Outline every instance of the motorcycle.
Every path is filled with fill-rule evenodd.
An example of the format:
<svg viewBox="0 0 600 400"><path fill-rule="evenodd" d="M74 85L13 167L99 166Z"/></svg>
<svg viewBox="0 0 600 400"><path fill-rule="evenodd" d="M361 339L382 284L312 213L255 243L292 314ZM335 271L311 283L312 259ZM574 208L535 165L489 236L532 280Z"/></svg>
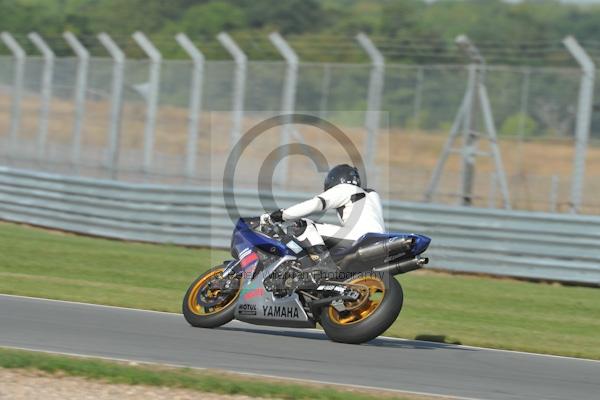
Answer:
<svg viewBox="0 0 600 400"><path fill-rule="evenodd" d="M334 277L317 277L309 271L314 262L292 233L295 223L260 224L260 218L240 218L236 223L231 241L231 253L234 259L206 271L191 284L183 299L182 311L187 322L194 327L213 328L223 325L234 319L253 324L300 328L314 328L318 322L332 341L357 344L372 340L388 329L400 314L403 302L403 289L394 276L418 269L428 262L428 258L421 257L432 240L426 236L409 233L367 233L354 242L341 241L325 243L340 270Z"/></svg>

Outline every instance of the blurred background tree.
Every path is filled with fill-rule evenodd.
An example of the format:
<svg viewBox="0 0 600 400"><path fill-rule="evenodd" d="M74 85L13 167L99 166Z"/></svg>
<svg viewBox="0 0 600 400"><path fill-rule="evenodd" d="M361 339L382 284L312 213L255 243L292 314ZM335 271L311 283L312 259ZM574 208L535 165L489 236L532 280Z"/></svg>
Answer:
<svg viewBox="0 0 600 400"><path fill-rule="evenodd" d="M364 54L353 44L352 37L359 30L370 34L389 59L413 63L450 63L462 60L453 43L456 35L464 33L477 42L490 62L509 64L556 64L572 62L559 43L566 34L573 34L593 52L600 52L600 43L593 38L600 37L600 5L583 5L565 4L555 0L527 0L517 3L498 0L441 0L430 2L419 0L256 0L252 1L232 0L0 0L0 27L17 35L18 40L25 42L26 32L37 31L52 42L58 53L69 53L60 36L63 30L68 29L79 35L94 50L102 52L94 36L101 31L108 32L135 57L138 53L130 38L132 32L140 30L150 35L167 57L180 55L178 48L171 43L174 32L184 31L206 48L224 56L213 37L222 29L252 44L253 57L261 59L278 58L264 37L268 31L277 30L290 38L306 61L364 61Z"/></svg>

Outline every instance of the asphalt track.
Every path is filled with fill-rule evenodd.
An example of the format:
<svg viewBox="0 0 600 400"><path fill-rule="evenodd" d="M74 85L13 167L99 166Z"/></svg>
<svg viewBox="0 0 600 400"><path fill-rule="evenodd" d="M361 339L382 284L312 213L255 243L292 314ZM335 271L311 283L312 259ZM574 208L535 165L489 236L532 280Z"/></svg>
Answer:
<svg viewBox="0 0 600 400"><path fill-rule="evenodd" d="M600 399L600 362L594 361L388 338L380 338L361 346L332 343L318 330L261 327L235 322L216 330L197 329L188 326L182 315L12 296L0 295L0 346L21 348L196 367L205 367L350 385L354 385L480 399Z"/></svg>

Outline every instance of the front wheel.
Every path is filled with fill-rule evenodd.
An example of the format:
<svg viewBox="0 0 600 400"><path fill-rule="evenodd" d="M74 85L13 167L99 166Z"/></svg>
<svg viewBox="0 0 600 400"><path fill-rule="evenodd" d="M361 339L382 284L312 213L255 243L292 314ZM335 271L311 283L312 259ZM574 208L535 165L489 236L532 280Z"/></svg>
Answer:
<svg viewBox="0 0 600 400"><path fill-rule="evenodd" d="M187 322L194 327L213 328L223 325L229 322L234 318L235 304L239 296L239 283L237 290L230 292L225 292L211 284L221 279L221 275L226 266L222 265L213 268L200 275L189 287L183 299L182 310L184 316Z"/></svg>
<svg viewBox="0 0 600 400"><path fill-rule="evenodd" d="M358 300L344 303L346 310L338 312L333 306L323 307L320 323L328 337L332 340L338 342L354 344L364 343L373 339L380 335L390 327L399 315L403 302L403 293L402 288L397 280L388 274L371 272L360 274L345 281L345 283L355 285L361 294Z"/></svg>

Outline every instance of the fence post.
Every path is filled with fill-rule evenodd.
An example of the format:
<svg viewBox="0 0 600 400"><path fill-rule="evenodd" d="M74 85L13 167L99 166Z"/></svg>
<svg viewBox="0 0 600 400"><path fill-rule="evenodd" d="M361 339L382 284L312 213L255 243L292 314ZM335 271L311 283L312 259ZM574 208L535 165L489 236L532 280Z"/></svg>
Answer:
<svg viewBox="0 0 600 400"><path fill-rule="evenodd" d="M490 175L489 183L488 204L488 208L496 208L496 204L497 188L498 183L497 174L493 172Z"/></svg>
<svg viewBox="0 0 600 400"><path fill-rule="evenodd" d="M523 78L522 76L520 99L520 114L518 124L518 142L516 150L517 156L517 165L516 170L518 174L523 174L523 142L526 128L525 123L528 116L528 108L529 94L531 71L531 67L524 67L522 70Z"/></svg>
<svg viewBox="0 0 600 400"><path fill-rule="evenodd" d="M247 69L247 56L229 35L225 32L221 32L216 37L221 44L230 54L235 61L236 67L234 77L232 106L233 120L230 139L232 149L241 136L242 123L245 93Z"/></svg>
<svg viewBox="0 0 600 400"><path fill-rule="evenodd" d="M42 38L40 35L35 32L30 32L28 37L34 45L40 52L44 60L44 65L42 73L41 92L40 121L39 119L37 146L37 156L38 160L42 159L44 155L47 141L48 131L48 124L50 109L50 105L52 94L52 86L54 63L55 57L54 53Z"/></svg>
<svg viewBox="0 0 600 400"><path fill-rule="evenodd" d="M549 211L554 213L558 211L559 188L560 179L558 175L552 175L550 185L551 183L550 192L550 209Z"/></svg>
<svg viewBox="0 0 600 400"><path fill-rule="evenodd" d="M147 107L144 134L144 146L143 169L145 174L149 174L152 166L155 140L156 117L159 94L160 76L162 57L160 52L146 36L141 31L136 31L132 36L135 41L142 49L150 60L149 77L149 89L146 97Z"/></svg>
<svg viewBox="0 0 600 400"><path fill-rule="evenodd" d="M464 35L459 35L455 41L458 46L462 48L471 61L468 67L468 77L467 88L468 104L465 110L463 129L463 145L461 169L461 204L467 206L472 205L473 191L473 187L475 175L475 162L477 150L478 134L475 129L475 125L476 121L475 117L478 105L477 100L477 92L479 84L482 80L482 71L485 61L476 46Z"/></svg>
<svg viewBox="0 0 600 400"><path fill-rule="evenodd" d="M199 114L202 108L202 95L205 57L202 53L184 33L180 33L175 36L178 43L183 48L193 61L193 69L191 79L188 119L188 137L186 151L186 160L185 173L188 178L194 178L196 174L197 142L198 136Z"/></svg>
<svg viewBox="0 0 600 400"><path fill-rule="evenodd" d="M568 36L563 41L563 43L582 68L582 73L579 91L578 108L575 131L575 151L572 176L572 181L570 205L570 212L577 213L581 206L582 201L585 172L585 162L589 136L593 103L593 95L595 76L595 65L592 60L586 52L572 36Z"/></svg>
<svg viewBox="0 0 600 400"><path fill-rule="evenodd" d="M6 46L8 47L12 54L14 59L14 70L11 101L11 118L9 134L9 141L8 156L14 156L17 149L17 145L21 119L21 104L23 89L23 83L26 54L22 47L18 43L10 33L6 32L1 32L0 37Z"/></svg>
<svg viewBox="0 0 600 400"><path fill-rule="evenodd" d="M74 102L75 110L72 143L71 161L73 169L77 171L80 160L81 152L81 144L83 124L85 115L85 108L87 85L87 78L90 54L72 32L63 32L63 36L78 58L74 98Z"/></svg>
<svg viewBox="0 0 600 400"><path fill-rule="evenodd" d="M424 67L420 65L417 69L415 90L414 103L414 129L420 128L420 120L422 100L423 85L424 75Z"/></svg>
<svg viewBox="0 0 600 400"><path fill-rule="evenodd" d="M493 158L496 171L496 177L502 197L503 207L506 209L511 209L509 189L505 172L498 144L496 128L495 127L491 107L487 93L487 89L484 84L480 83L478 89L478 93L480 100L483 116L484 124L486 128L490 143L490 151Z"/></svg>
<svg viewBox="0 0 600 400"><path fill-rule="evenodd" d="M365 126L367 133L365 152L367 174L370 174L373 178L378 175L373 171L377 148L377 138L379 129L381 101L384 79L385 61L383 56L367 35L361 32L355 38L368 55L371 61L372 66L370 75L367 102L367 109L365 117Z"/></svg>
<svg viewBox="0 0 600 400"><path fill-rule="evenodd" d="M293 113L295 109L295 101L299 62L299 58L296 53L279 33L274 32L269 35L270 40L285 60L287 65L285 80L282 95L282 100L281 111L288 116L285 120L281 133L281 152L279 156L280 162L276 177L276 181L281 185L285 184L288 173L288 147L290 140L290 133L293 128L291 125L291 118L289 115Z"/></svg>
<svg viewBox="0 0 600 400"><path fill-rule="evenodd" d="M496 175L502 196L504 208L510 209L510 199L508 186L499 148L492 110L484 81L485 68L485 60L475 45L464 35L459 35L455 41L465 52L471 61L468 68L468 74L467 89L444 148L435 168L425 194L425 200L430 202L436 189L444 166L451 152L460 151L462 158L461 181L461 205L466 206L472 205L476 157L482 153L477 150L477 142L482 133L475 129L476 115L478 109L482 115L484 128L490 147L489 155L493 157ZM462 127L463 139L461 150L452 147Z"/></svg>
<svg viewBox="0 0 600 400"><path fill-rule="evenodd" d="M122 105L123 97L122 99L125 59L125 55L122 51L109 35L103 32L98 35L98 39L107 50L113 59L113 66L111 88L111 105L108 147L108 167L111 171L111 178L116 179L118 174L119 152L121 129Z"/></svg>
<svg viewBox="0 0 600 400"><path fill-rule="evenodd" d="M525 123L528 116L528 111L529 91L530 83L531 67L525 67L523 70L523 77L521 90L520 97L520 113L521 113L518 124L518 138L522 141L524 136L525 130Z"/></svg>
<svg viewBox="0 0 600 400"><path fill-rule="evenodd" d="M323 119L327 118L327 112L329 96L331 81L331 63L323 63L323 75L321 83L321 97L319 111L319 117Z"/></svg>

